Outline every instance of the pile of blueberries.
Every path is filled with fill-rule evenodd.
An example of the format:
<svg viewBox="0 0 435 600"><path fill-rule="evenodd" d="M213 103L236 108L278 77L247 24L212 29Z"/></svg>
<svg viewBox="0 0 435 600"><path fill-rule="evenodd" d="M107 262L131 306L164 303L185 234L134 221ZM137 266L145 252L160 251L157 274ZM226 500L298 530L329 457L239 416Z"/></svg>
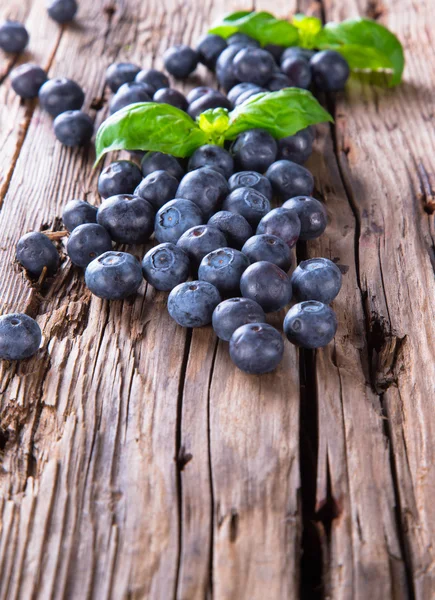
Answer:
<svg viewBox="0 0 435 600"><path fill-rule="evenodd" d="M261 374L274 370L283 358L284 342L278 330L266 323L266 314L282 310L293 298L297 301L284 318L284 332L291 343L304 348L320 348L331 341L337 329L336 315L329 305L340 291L342 280L341 271L335 263L325 258L315 258L301 262L289 277L294 248L298 240L305 242L320 236L327 227L327 215L324 205L312 196L315 181L303 164L311 154L314 134L310 128L277 141L263 129L252 129L243 133L227 148L207 144L195 151L188 161L183 162L168 154L147 151L139 166L129 159L111 162L100 174L97 188L103 202L97 207L83 200L71 200L65 205L62 217L68 236L66 251L73 264L84 269L86 286L94 295L107 300L124 299L136 293L144 279L157 290L168 292L168 312L179 325L190 328L212 324L218 338L229 342L230 355L235 364L246 373ZM299 48L262 50L254 40L238 35L226 41L211 34L200 40L196 51L182 45L169 49L163 57L167 71L178 78L188 77L199 61L216 70L219 83L229 91L228 96L206 87L194 88L186 98L178 91L170 88L167 75L154 69L147 70L125 63L110 65L106 75L107 84L114 93L110 103L111 113L132 102L147 101L145 95L139 98L144 86L147 98L173 104L195 116L207 108L230 107L259 84L276 90L279 78L284 87L309 82L299 79L304 64L319 89L338 89L338 72L332 60L328 77L320 77L325 59L315 60L322 52L312 55ZM14 314L0 317L0 358L18 359L33 355L39 347L41 335L38 325L26 315ZM45 233L31 232L21 237L16 248L16 257L31 279L54 275L61 261L57 247ZM146 243L152 235L157 243L145 255L141 263L131 253L120 250L118 245L133 245ZM271 77L267 77L262 54L272 57ZM270 207L273 196L282 202L279 208ZM281 72L275 61L281 61Z"/></svg>

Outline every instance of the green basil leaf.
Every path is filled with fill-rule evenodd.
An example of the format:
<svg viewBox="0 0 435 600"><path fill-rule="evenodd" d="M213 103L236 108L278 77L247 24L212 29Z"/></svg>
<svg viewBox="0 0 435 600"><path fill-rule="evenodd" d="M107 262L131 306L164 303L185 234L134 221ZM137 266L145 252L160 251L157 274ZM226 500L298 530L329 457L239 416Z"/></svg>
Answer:
<svg viewBox="0 0 435 600"><path fill-rule="evenodd" d="M208 136L188 114L177 108L167 104L148 102L132 104L117 112L104 121L97 132L96 141L96 162L98 162L105 153L115 150L136 150L159 151L183 158L190 155L201 145L208 143Z"/></svg>
<svg viewBox="0 0 435 600"><path fill-rule="evenodd" d="M392 74L389 82L392 86L400 83L405 63L402 45L395 35L383 26L369 19L346 20L341 23L328 23L316 38L316 47L320 49L334 49L344 56L352 70L361 71L367 70L374 71L386 70Z"/></svg>
<svg viewBox="0 0 435 600"><path fill-rule="evenodd" d="M246 12L242 11L227 16L221 21L210 29L209 33L217 34L225 38L225 39L238 32L248 35L259 41L261 45L274 44L278 45L289 46L297 44L299 37L298 31L295 26L285 20L276 19L273 15L267 12Z"/></svg>
<svg viewBox="0 0 435 600"><path fill-rule="evenodd" d="M311 125L327 121L334 121L331 116L319 103L309 91L296 88L286 88L280 91L269 93L261 93L251 97L230 113L229 127L225 134L227 140L233 139L242 132L254 128L263 128L276 138L287 137Z"/></svg>
<svg viewBox="0 0 435 600"><path fill-rule="evenodd" d="M217 108L215 109L208 109L199 115L196 120L200 128L208 137L208 143L223 145L225 138L225 132L227 131L229 124L229 114L227 109L223 108Z"/></svg>
<svg viewBox="0 0 435 600"><path fill-rule="evenodd" d="M299 35L299 45L305 48L311 49L315 47L316 38L322 29L322 22L316 17L310 16L306 16L302 14L295 14L291 23L298 29Z"/></svg>

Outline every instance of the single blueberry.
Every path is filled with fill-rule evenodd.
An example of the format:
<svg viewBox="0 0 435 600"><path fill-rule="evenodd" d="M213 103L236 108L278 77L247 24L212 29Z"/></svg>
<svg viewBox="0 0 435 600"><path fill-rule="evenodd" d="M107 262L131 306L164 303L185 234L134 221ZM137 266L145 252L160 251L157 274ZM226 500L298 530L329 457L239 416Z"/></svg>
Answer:
<svg viewBox="0 0 435 600"><path fill-rule="evenodd" d="M115 94L121 86L126 83L133 82L141 70L137 65L130 63L113 63L106 69L106 84Z"/></svg>
<svg viewBox="0 0 435 600"><path fill-rule="evenodd" d="M126 194L119 194L104 200L98 209L97 216L97 222L105 228L108 232L113 241L126 244L140 244L146 242L153 232L155 211L150 203L142 198Z"/></svg>
<svg viewBox="0 0 435 600"><path fill-rule="evenodd" d="M60 142L66 146L71 147L83 146L91 140L94 130L94 125L90 116L79 110L74 111L70 110L59 114L55 119L53 125L55 136Z"/></svg>
<svg viewBox="0 0 435 600"><path fill-rule="evenodd" d="M313 258L300 263L293 273L291 278L294 294L299 301L314 300L327 304L331 303L340 291L342 283L342 275L340 270L335 263L325 258Z"/></svg>
<svg viewBox="0 0 435 600"><path fill-rule="evenodd" d="M183 233L195 226L200 225L204 222L204 217L199 207L193 202L186 199L179 198L166 203L157 213L155 219L155 237L158 242L171 242L175 244L179 239Z"/></svg>
<svg viewBox="0 0 435 600"><path fill-rule="evenodd" d="M228 244L232 247L240 250L243 245L249 237L251 237L253 232L251 226L248 222L242 215L228 211L219 211L212 216L208 221L208 225L218 228L225 235Z"/></svg>
<svg viewBox="0 0 435 600"><path fill-rule="evenodd" d="M231 337L235 330L244 325L250 323L266 323L266 318L265 313L259 304L251 299L235 297L225 300L218 305L213 312L212 321L213 328L217 336L224 341L230 341Z"/></svg>
<svg viewBox="0 0 435 600"><path fill-rule="evenodd" d="M77 266L85 268L93 260L97 257L112 249L112 241L109 234L105 228L96 223L86 223L75 228L68 240L66 249L72 263Z"/></svg>
<svg viewBox="0 0 435 600"><path fill-rule="evenodd" d="M240 134L232 145L231 150L234 157L236 166L241 170L252 170L263 174L276 159L278 148L276 140L267 132L261 129L251 129Z"/></svg>
<svg viewBox="0 0 435 600"><path fill-rule="evenodd" d="M162 88L157 90L153 97L153 102L163 103L171 105L181 110L186 111L188 107L188 103L185 96L177 90L170 88Z"/></svg>
<svg viewBox="0 0 435 600"><path fill-rule="evenodd" d="M57 271L60 261L58 252L54 244L47 236L42 233L36 232L30 232L21 237L16 246L16 259L26 270L32 277L39 277L43 271L45 266L48 274L51 275Z"/></svg>
<svg viewBox="0 0 435 600"><path fill-rule="evenodd" d="M218 171L224 175L224 177L228 179L233 173L234 169L234 162L230 153L222 147L216 145L208 144L197 149L190 158L188 164L188 170L192 171L201 167L209 167Z"/></svg>
<svg viewBox="0 0 435 600"><path fill-rule="evenodd" d="M255 171L240 171L230 177L228 183L230 191L242 187L249 187L258 191L266 197L270 202L273 196L272 189L270 182L266 177Z"/></svg>
<svg viewBox="0 0 435 600"><path fill-rule="evenodd" d="M306 60L306 61L310 61L311 57L314 56L315 52L314 50L309 50L309 49L293 46L285 49L281 56L281 64L285 60L289 58L302 58Z"/></svg>
<svg viewBox="0 0 435 600"><path fill-rule="evenodd" d="M290 342L303 348L312 349L326 346L334 338L337 328L337 320L334 311L327 305L317 301L304 301L293 306L287 314L284 320L284 332Z"/></svg>
<svg viewBox="0 0 435 600"><path fill-rule="evenodd" d="M146 84L150 86L154 89L154 93L158 90L164 88L169 88L170 86L169 80L166 75L162 72L158 70L154 69L149 69L145 70L138 72L135 78L135 82Z"/></svg>
<svg viewBox="0 0 435 600"><path fill-rule="evenodd" d="M246 187L241 187L234 190L228 195L223 204L223 210L233 212L242 215L248 222L253 227L257 226L260 221L270 210L270 203L268 199L254 188Z"/></svg>
<svg viewBox="0 0 435 600"><path fill-rule="evenodd" d="M297 57L287 58L281 62L281 71L288 77L291 87L295 87L304 89L308 89L311 83L311 71L309 62L303 58Z"/></svg>
<svg viewBox="0 0 435 600"><path fill-rule="evenodd" d="M110 163L100 174L98 181L98 191L102 198L106 198L120 194L132 194L142 180L142 174L140 169L136 164L131 161L125 160L121 160Z"/></svg>
<svg viewBox="0 0 435 600"><path fill-rule="evenodd" d="M47 80L47 76L45 71L37 65L28 63L18 66L10 72L11 86L17 95L24 99L34 98L38 96L39 89Z"/></svg>
<svg viewBox="0 0 435 600"><path fill-rule="evenodd" d="M41 87L38 94L40 103L43 109L48 112L51 116L56 117L63 112L71 110L80 110L84 102L85 96L83 90L75 81L63 77L47 80Z"/></svg>
<svg viewBox="0 0 435 600"><path fill-rule="evenodd" d="M163 56L164 65L167 71L177 79L185 79L196 69L199 57L198 53L187 45L180 44L169 48L165 52Z"/></svg>
<svg viewBox="0 0 435 600"><path fill-rule="evenodd" d="M86 285L91 292L98 297L103 299L112 300L123 299L135 294L138 290L143 280L141 266L138 260L130 254L122 252L112 251L108 251L90 262L85 271L85 281Z"/></svg>
<svg viewBox="0 0 435 600"><path fill-rule="evenodd" d="M234 57L233 66L235 76L239 81L253 83L260 86L264 86L272 76L276 66L275 60L271 54L264 49L248 47L243 49Z"/></svg>
<svg viewBox="0 0 435 600"><path fill-rule="evenodd" d="M311 173L305 168L291 161L285 160L279 160L270 165L265 175L269 180L275 193L283 199L286 199L304 195L310 196L314 188L314 179Z"/></svg>
<svg viewBox="0 0 435 600"><path fill-rule="evenodd" d="M257 234L264 234L275 235L281 239L291 248L295 245L299 237L301 225L297 212L281 207L272 210L262 218L257 228Z"/></svg>
<svg viewBox="0 0 435 600"><path fill-rule="evenodd" d="M222 296L240 295L240 278L250 263L247 257L238 250L227 247L222 247L207 254L201 261L198 272L198 278L213 284L218 289Z"/></svg>
<svg viewBox="0 0 435 600"><path fill-rule="evenodd" d="M172 243L162 243L149 250L142 261L142 270L145 280L158 290L165 291L170 291L179 284L184 282L189 278L190 264L188 256L181 248Z"/></svg>
<svg viewBox="0 0 435 600"><path fill-rule="evenodd" d="M24 25L17 21L7 20L0 23L0 48L6 52L15 53L22 52L27 45L29 40L29 35Z"/></svg>
<svg viewBox="0 0 435 600"><path fill-rule="evenodd" d="M177 159L171 155L160 152L153 152L151 151L146 153L142 160L141 165L142 173L144 177L153 172L159 170L164 170L174 177L179 180L183 177L184 171Z"/></svg>
<svg viewBox="0 0 435 600"><path fill-rule="evenodd" d="M267 83L267 90L274 92L292 86L291 82L287 75L283 73L274 73Z"/></svg>
<svg viewBox="0 0 435 600"><path fill-rule="evenodd" d="M252 264L245 270L241 278L240 284L242 296L256 301L262 307L265 312L271 312L278 311L290 302L292 295L292 288L289 276L275 264L265 261L260 261Z"/></svg>
<svg viewBox="0 0 435 600"><path fill-rule="evenodd" d="M298 196L288 200L283 204L283 208L294 211L298 214L301 224L301 229L299 239L304 241L316 238L323 234L327 225L327 213L325 207L320 201L308 196Z"/></svg>
<svg viewBox="0 0 435 600"><path fill-rule="evenodd" d="M97 207L90 204L83 200L74 199L68 202L63 209L62 218L64 225L69 232L71 232L80 225L88 223L96 223Z"/></svg>
<svg viewBox="0 0 435 600"><path fill-rule="evenodd" d="M222 301L219 292L216 287L209 283L204 281L192 281L179 284L170 293L168 299L168 311L171 317L181 326L191 328L205 326L211 322L214 309Z"/></svg>
<svg viewBox="0 0 435 600"><path fill-rule="evenodd" d="M286 272L289 270L292 264L292 256L288 245L281 239L275 235L265 234L255 235L248 239L242 248L242 252L248 257L251 263L263 261L271 262L279 267Z"/></svg>
<svg viewBox="0 0 435 600"><path fill-rule="evenodd" d="M211 70L215 70L216 62L219 56L227 46L227 43L225 39L218 35L212 34L208 34L201 38L196 47L199 59L199 61Z"/></svg>
<svg viewBox="0 0 435 600"><path fill-rule="evenodd" d="M76 14L78 7L76 0L52 0L49 4L47 8L48 13L51 18L55 21L61 24L68 22L72 20Z"/></svg>
<svg viewBox="0 0 435 600"><path fill-rule="evenodd" d="M179 184L178 180L165 170L158 170L151 173L144 178L134 191L134 195L141 197L150 202L156 211L174 198Z"/></svg>
<svg viewBox="0 0 435 600"><path fill-rule="evenodd" d="M248 91L253 90L261 91L261 87L249 82L243 82L237 84L229 90L227 97L232 104L235 104L238 98L243 94Z"/></svg>
<svg viewBox="0 0 435 600"><path fill-rule="evenodd" d="M194 88L188 93L186 97L188 104L191 104L198 99L206 94L210 92L214 92L217 91L208 86L200 86Z"/></svg>
<svg viewBox="0 0 435 600"><path fill-rule="evenodd" d="M241 45L244 47L248 47L259 48L260 46L259 42L250 36L243 33L236 33L232 35L227 39L228 45Z"/></svg>
<svg viewBox="0 0 435 600"><path fill-rule="evenodd" d="M197 116L206 110L210 109L219 108L225 108L228 110L232 110L232 105L226 96L217 90L214 90L202 95L192 102L189 106L187 111L189 115L192 119L196 119Z"/></svg>
<svg viewBox="0 0 435 600"><path fill-rule="evenodd" d="M201 167L186 174L181 181L176 194L176 198L183 198L188 199L197 204L201 210L206 220L217 210L228 193L228 185L224 176L214 169L207 167Z"/></svg>
<svg viewBox="0 0 435 600"><path fill-rule="evenodd" d="M285 49L284 47L279 45L273 44L265 44L264 49L268 51L274 58L277 64L281 63L280 62L281 57Z"/></svg>
<svg viewBox="0 0 435 600"><path fill-rule="evenodd" d="M282 138L278 140L278 158L288 160L302 165L308 159L312 152L313 136L310 129L306 128L301 130L294 135Z"/></svg>
<svg viewBox="0 0 435 600"><path fill-rule="evenodd" d="M230 356L235 365L245 373L258 375L268 373L276 369L282 360L284 349L284 343L281 335L273 326L261 322L259 323L249 323L238 328L233 334L230 341Z"/></svg>
<svg viewBox="0 0 435 600"><path fill-rule="evenodd" d="M190 228L178 240L177 245L183 249L188 255L193 265L197 267L205 256L214 250L227 246L227 242L223 233L218 229L212 226L206 225L201 225Z"/></svg>
<svg viewBox="0 0 435 600"><path fill-rule="evenodd" d="M330 50L326 50L317 53L311 58L310 63L314 83L319 90L330 92L331 91L338 91L343 90L350 74L350 69L346 60L337 52Z"/></svg>
<svg viewBox="0 0 435 600"><path fill-rule="evenodd" d="M237 54L244 46L239 43L233 43L227 47L219 56L216 63L216 76L220 85L227 91L234 87L239 81L235 75L233 62L234 58Z"/></svg>
<svg viewBox="0 0 435 600"><path fill-rule="evenodd" d="M7 360L21 360L33 356L38 350L40 346L42 338L41 330L37 322L26 314L18 313L12 313L0 317L0 359Z"/></svg>
<svg viewBox="0 0 435 600"><path fill-rule="evenodd" d="M113 114L129 105L136 103L150 102L151 100L150 92L153 90L147 85L133 81L122 85L121 86L113 97L110 102L110 114Z"/></svg>
<svg viewBox="0 0 435 600"><path fill-rule="evenodd" d="M261 93L268 93L268 90L259 86L255 86L255 87L248 90L247 90L238 96L235 102L235 107L236 107L242 104L253 96L254 96Z"/></svg>

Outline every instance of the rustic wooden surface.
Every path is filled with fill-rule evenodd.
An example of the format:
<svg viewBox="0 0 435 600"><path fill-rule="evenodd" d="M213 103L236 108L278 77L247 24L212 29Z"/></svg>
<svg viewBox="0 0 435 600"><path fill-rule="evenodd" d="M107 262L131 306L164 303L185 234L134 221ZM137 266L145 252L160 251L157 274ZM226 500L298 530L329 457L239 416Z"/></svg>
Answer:
<svg viewBox="0 0 435 600"><path fill-rule="evenodd" d="M45 16L44 0L14 0L0 5L0 15L23 19L31 35L30 50L16 60L0 54L0 312L24 311L36 318L43 329L44 345L36 357L19 365L0 364L0 599L105 598L273 600L330 598L339 600L432 599L435 594L434 536L435 532L435 371L432 364L435 347L435 238L432 213L435 208L434 5L430 0L267 1L195 0L82 0L76 24L61 29ZM319 126L314 153L308 164L316 178L316 195L325 201L329 217L328 231L320 240L298 247L299 258L321 255L337 260L345 273L343 290L334 305L340 323L336 341L324 350L299 355L288 343L283 364L272 376L247 377L231 366L225 344L218 342L210 328L185 332L167 316L165 295L144 285L135 301L106 303L90 296L79 273L65 258L59 275L40 289L32 288L14 261L14 244L25 231L62 227L58 217L65 202L76 196L98 203L92 153L62 148L53 138L50 118L33 102L19 103L6 76L15 63L33 60L49 69L50 76L63 75L77 79L86 89L86 108L99 124L108 112L103 70L113 60L128 59L145 66L161 64L161 53L170 43L194 41L222 12L245 8L267 9L285 17L297 10L316 14L328 21L361 15L375 18L398 33L408 58L404 84L394 90L383 89L357 77L341 95L321 99L335 115L335 126ZM282 313L271 320L279 326ZM144 247L132 250L142 257ZM200 68L199 77L211 78Z"/></svg>

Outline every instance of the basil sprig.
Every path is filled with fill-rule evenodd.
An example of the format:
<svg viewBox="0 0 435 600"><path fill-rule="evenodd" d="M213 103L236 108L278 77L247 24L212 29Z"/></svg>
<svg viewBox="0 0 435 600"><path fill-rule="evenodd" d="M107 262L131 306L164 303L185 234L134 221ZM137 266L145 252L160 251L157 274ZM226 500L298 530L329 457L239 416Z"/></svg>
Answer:
<svg viewBox="0 0 435 600"><path fill-rule="evenodd" d="M182 158L190 156L196 149L205 144L215 144L223 146L226 140L231 140L244 131L254 128L263 128L276 138L286 137L314 124L333 120L330 114L325 111L310 92L297 88L287 88L276 92L258 94L250 98L231 112L223 108L210 109L201 113L195 121L183 111L170 105L150 102L133 104L122 109L111 116L100 126L96 138L96 163L107 152L115 150L128 150L159 151Z"/></svg>
<svg viewBox="0 0 435 600"><path fill-rule="evenodd" d="M331 49L335 50L345 57L352 71L374 72L385 71L389 74L389 85L393 86L400 83L405 63L402 45L396 36L385 27L369 19L352 19L337 23L331 22L322 27L321 21L315 17L295 15L292 22L277 19L267 12L239 12L227 16L219 23L212 27L209 33L215 33L225 38L239 32L249 35L264 45L271 43L287 47L297 45L305 48L322 50Z"/></svg>

